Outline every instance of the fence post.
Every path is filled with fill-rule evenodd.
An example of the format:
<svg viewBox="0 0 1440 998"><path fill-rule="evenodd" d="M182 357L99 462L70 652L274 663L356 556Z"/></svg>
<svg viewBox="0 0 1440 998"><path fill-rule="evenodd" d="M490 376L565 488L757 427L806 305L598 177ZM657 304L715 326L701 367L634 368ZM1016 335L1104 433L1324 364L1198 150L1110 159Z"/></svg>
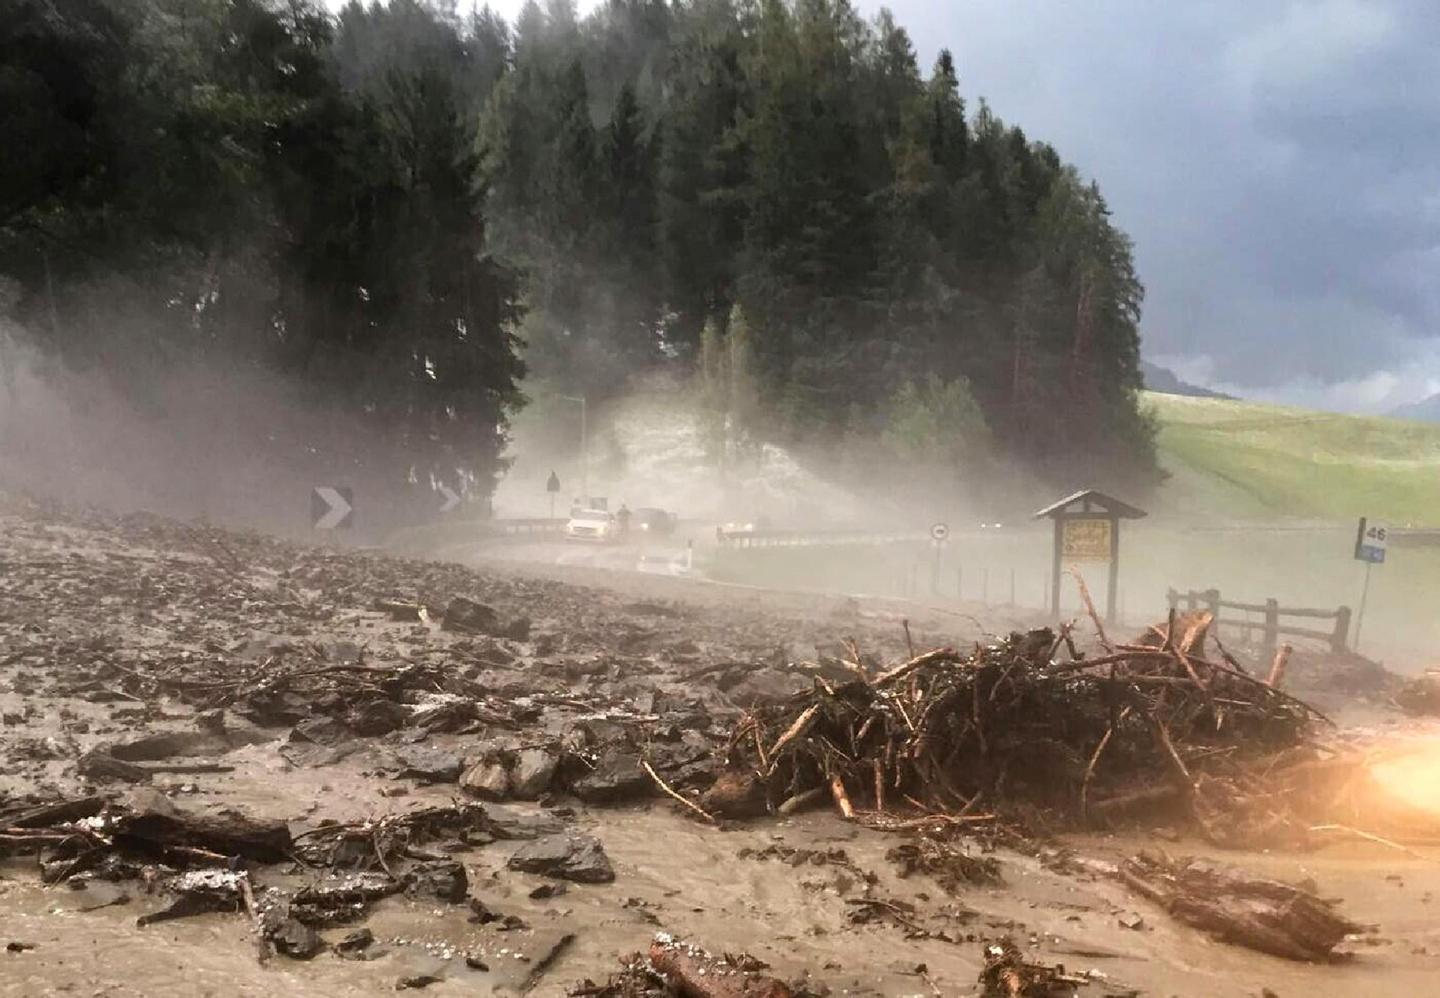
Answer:
<svg viewBox="0 0 1440 998"><path fill-rule="evenodd" d="M1198 605L1197 594L1194 590L1190 590L1185 594L1186 606L1187 611L1195 611Z"/></svg>
<svg viewBox="0 0 1440 998"><path fill-rule="evenodd" d="M1352 610L1347 606L1340 606L1336 613L1335 627L1331 640L1331 649L1333 653L1339 654L1347 652Z"/></svg>
<svg viewBox="0 0 1440 998"><path fill-rule="evenodd" d="M1205 598L1208 608L1212 615L1213 620L1218 623L1220 615L1220 590L1212 588L1203 594Z"/></svg>
<svg viewBox="0 0 1440 998"><path fill-rule="evenodd" d="M1267 598L1265 605L1265 628L1264 633L1262 662L1273 661L1278 646L1279 632L1279 610L1278 601L1274 598Z"/></svg>

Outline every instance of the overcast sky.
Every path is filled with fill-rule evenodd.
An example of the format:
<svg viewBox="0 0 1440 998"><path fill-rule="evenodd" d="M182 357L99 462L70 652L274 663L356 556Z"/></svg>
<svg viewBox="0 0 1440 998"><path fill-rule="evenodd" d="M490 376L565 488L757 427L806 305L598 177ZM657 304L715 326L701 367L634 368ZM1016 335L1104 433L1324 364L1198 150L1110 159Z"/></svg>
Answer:
<svg viewBox="0 0 1440 998"><path fill-rule="evenodd" d="M985 96L1000 116L1046 141L1101 185L1119 225L1135 239L1138 270L1147 288L1143 353L1188 378L1245 395L1345 410L1380 411L1440 390L1440 6L1427 0L893 0L887 4L912 35L926 70L942 45L954 51L966 99ZM491 5L512 16L523 0L499 0ZM881 3L857 0L862 11L874 13Z"/></svg>

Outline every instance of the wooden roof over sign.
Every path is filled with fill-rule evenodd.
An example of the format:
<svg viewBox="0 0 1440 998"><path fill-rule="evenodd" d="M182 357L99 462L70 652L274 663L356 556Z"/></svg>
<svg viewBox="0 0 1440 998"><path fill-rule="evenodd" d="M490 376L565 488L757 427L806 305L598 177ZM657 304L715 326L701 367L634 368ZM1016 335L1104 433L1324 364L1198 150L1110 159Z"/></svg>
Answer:
<svg viewBox="0 0 1440 998"><path fill-rule="evenodd" d="M1118 519L1137 519L1145 517L1147 513L1118 499L1093 489L1085 489L1077 492L1036 512L1032 517L1037 519L1046 517L1057 518L1079 515L1096 515L1107 516Z"/></svg>

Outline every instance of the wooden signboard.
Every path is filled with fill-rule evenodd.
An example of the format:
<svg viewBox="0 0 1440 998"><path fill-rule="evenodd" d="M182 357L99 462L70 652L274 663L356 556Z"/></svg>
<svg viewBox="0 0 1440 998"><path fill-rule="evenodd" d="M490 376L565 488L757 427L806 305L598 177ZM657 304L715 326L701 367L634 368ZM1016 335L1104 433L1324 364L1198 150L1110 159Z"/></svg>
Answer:
<svg viewBox="0 0 1440 998"><path fill-rule="evenodd" d="M1117 602L1119 546L1119 527L1121 519L1139 519L1147 514L1143 511L1094 489L1078 491L1037 512L1035 518L1050 518L1054 523L1054 537L1051 590L1051 613L1059 620L1062 567L1065 562L1091 561L1108 563L1109 573L1107 592L1106 617L1113 621Z"/></svg>
<svg viewBox="0 0 1440 998"><path fill-rule="evenodd" d="M1062 559L1069 561L1089 561L1108 562L1111 557L1112 533L1112 521L1107 518L1076 518L1062 521Z"/></svg>

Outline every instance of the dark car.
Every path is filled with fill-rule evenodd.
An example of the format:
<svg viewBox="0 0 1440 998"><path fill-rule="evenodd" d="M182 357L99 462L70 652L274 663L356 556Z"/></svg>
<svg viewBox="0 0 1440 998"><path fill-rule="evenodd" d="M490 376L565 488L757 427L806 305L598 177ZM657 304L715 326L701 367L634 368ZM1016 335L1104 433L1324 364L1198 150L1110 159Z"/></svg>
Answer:
<svg viewBox="0 0 1440 998"><path fill-rule="evenodd" d="M659 508L651 507L639 507L633 511L630 530L646 534L661 536L667 536L673 533L676 527L677 519L676 515Z"/></svg>

